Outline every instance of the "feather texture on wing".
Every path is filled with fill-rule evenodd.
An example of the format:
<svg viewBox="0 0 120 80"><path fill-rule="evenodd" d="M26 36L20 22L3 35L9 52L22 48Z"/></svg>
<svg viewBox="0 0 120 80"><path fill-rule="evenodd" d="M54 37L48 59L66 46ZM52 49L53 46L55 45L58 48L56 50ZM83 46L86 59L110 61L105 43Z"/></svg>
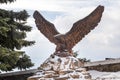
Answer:
<svg viewBox="0 0 120 80"><path fill-rule="evenodd" d="M103 11L104 11L104 7L102 6L98 6L93 12L83 19L78 21L77 22L73 24L73 26L70 31L66 33L65 37L67 44L66 42L66 46L70 49L74 47L72 46L75 46L75 44L77 44L81 39L82 41L82 38L86 35L97 26L101 19Z"/></svg>
<svg viewBox="0 0 120 80"><path fill-rule="evenodd" d="M37 27L43 35L49 39L49 41L50 41L56 44L56 42L54 36L55 35L59 34L59 33L54 26L55 25L49 22L37 11L35 11L33 15L33 16L35 20L36 25Z"/></svg>

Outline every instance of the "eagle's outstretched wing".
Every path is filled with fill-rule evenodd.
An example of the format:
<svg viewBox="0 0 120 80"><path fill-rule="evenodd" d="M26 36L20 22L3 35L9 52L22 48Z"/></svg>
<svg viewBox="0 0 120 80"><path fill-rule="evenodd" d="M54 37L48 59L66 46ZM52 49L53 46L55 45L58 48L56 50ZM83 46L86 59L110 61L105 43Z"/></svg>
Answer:
<svg viewBox="0 0 120 80"><path fill-rule="evenodd" d="M54 26L55 25L49 22L37 11L35 11L33 15L33 17L34 17L37 28L41 31L40 32L52 42L56 44L56 42L54 36L55 35L59 34L59 33Z"/></svg>
<svg viewBox="0 0 120 80"><path fill-rule="evenodd" d="M69 49L73 48L73 46L79 42L81 39L82 41L82 38L86 35L93 29L97 26L101 19L102 14L104 10L104 7L102 6L98 6L93 12L83 19L78 21L77 22L73 24L73 26L70 31L66 33L65 38L67 43L66 44Z"/></svg>

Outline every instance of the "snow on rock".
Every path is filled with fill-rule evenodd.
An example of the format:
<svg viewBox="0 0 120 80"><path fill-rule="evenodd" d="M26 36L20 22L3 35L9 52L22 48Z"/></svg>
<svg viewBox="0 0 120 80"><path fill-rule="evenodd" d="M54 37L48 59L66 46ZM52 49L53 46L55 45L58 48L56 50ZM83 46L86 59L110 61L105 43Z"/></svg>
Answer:
<svg viewBox="0 0 120 80"><path fill-rule="evenodd" d="M41 68L44 70L52 70L57 71L64 70L68 70L80 68L80 67L84 65L76 58L72 56L64 57L59 57L55 55L51 55L40 67Z"/></svg>
<svg viewBox="0 0 120 80"><path fill-rule="evenodd" d="M72 56L62 57L57 56L55 55L51 55L40 67L39 69L41 70L35 74L35 75L28 78L28 80L91 80L91 76L90 75L86 70L85 68L81 68L83 65L83 63L82 63L76 58Z"/></svg>

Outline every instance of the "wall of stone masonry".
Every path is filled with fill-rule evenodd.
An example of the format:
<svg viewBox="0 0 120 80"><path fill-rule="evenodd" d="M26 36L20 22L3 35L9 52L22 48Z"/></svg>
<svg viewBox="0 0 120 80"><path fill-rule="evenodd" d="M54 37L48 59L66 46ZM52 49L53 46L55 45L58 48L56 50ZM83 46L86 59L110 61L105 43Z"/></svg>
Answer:
<svg viewBox="0 0 120 80"><path fill-rule="evenodd" d="M120 63L116 63L118 64L112 64L102 65L98 65L94 66L86 67L87 70L94 70L107 72L113 72L120 71Z"/></svg>

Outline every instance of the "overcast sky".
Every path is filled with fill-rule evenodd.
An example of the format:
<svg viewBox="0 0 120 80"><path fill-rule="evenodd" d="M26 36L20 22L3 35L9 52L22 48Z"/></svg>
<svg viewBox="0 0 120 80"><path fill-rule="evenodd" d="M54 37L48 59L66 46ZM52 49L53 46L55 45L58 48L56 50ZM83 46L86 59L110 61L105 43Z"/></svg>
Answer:
<svg viewBox="0 0 120 80"><path fill-rule="evenodd" d="M50 55L50 54L54 53L55 49L55 45L52 43L48 41L48 39L43 36L37 29L35 25L33 17L32 17L34 10L38 10L44 17L55 25L58 31L62 33L67 33L65 32L69 31L72 26L73 23L85 17L90 13L99 5L103 5L105 8L101 21L97 27L90 33L80 42L73 48L74 51L78 51L79 55L77 56L81 58L86 58L92 60L90 61L95 61L102 60L106 58L120 58L120 14L120 0L76 0L16 0L16 2L9 4L0 4L0 8L12 10L17 11L23 10L23 9L27 10L30 16L27 24L33 27L33 29L31 32L27 33L27 39L36 41L35 45L34 45L30 47L23 48L22 50L26 51L26 53L30 56L32 60L35 64L35 68L39 67L39 65L47 59Z"/></svg>

